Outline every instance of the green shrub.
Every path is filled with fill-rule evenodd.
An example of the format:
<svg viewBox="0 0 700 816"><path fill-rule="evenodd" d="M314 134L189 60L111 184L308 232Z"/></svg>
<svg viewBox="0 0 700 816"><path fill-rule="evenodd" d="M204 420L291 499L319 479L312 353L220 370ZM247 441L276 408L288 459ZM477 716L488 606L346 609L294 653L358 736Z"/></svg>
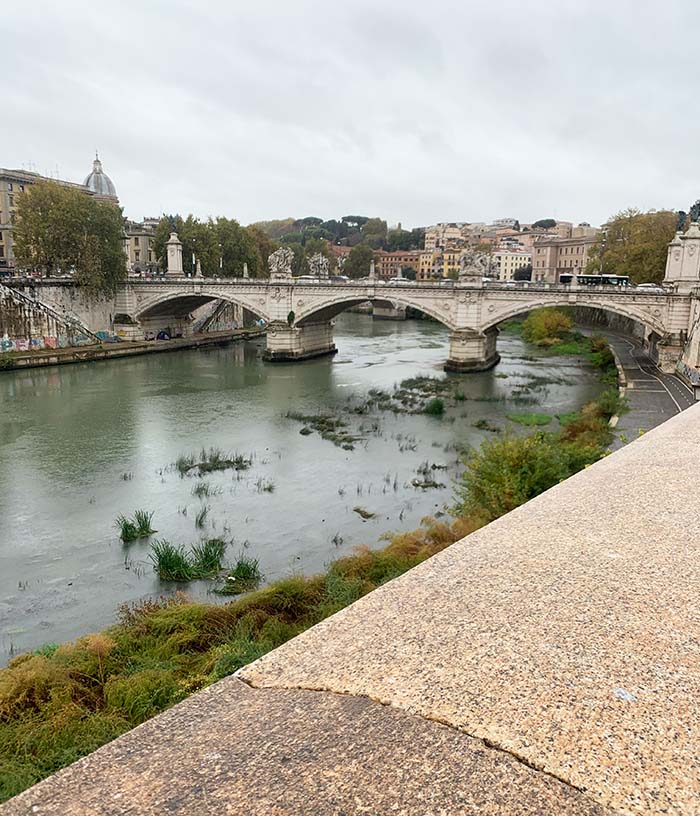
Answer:
<svg viewBox="0 0 700 816"><path fill-rule="evenodd" d="M573 321L570 316L558 309L548 307L532 311L522 324L522 336L529 342L539 345L553 345L561 341L573 328Z"/></svg>

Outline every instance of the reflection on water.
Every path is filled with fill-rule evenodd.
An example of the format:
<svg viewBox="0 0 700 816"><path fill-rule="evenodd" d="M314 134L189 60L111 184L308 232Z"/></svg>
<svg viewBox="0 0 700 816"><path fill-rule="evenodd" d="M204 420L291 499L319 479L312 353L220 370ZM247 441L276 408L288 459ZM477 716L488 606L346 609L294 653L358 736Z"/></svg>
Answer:
<svg viewBox="0 0 700 816"><path fill-rule="evenodd" d="M361 543L376 545L382 532L415 528L425 514L441 511L452 495L451 482L459 471L455 443L478 444L485 434L472 426L481 417L504 427L504 413L533 408L504 401L523 383L539 409L553 414L573 409L600 391L595 374L574 358L534 358L519 338L506 335L498 338L502 361L492 372L456 376L467 399L449 408L444 418L379 413L370 417L347 414L348 400L419 374L441 376L447 353L447 331L436 323L373 321L369 316L344 314L338 319L335 334L339 355L298 364L263 364L261 340L207 351L192 351L0 375L0 661L10 653L61 640L110 624L118 604L173 590L156 579L147 556L148 544L136 543L125 548L116 537L114 517L141 508L153 510L158 536L186 545L201 537L193 522L201 501L192 496L193 478L180 478L171 466L178 455L213 446L254 456L250 472L212 474L207 480L222 492L209 498L209 534L232 538L231 558L244 548L258 559L269 580L296 570L310 573ZM343 450L315 435L299 435L299 424L285 417L286 412L343 412L353 429L379 423L353 451ZM448 465L440 474L443 489L422 491L410 485L421 462ZM204 581L187 588L194 596L207 597L209 585ZM359 504L377 515L366 523L352 509ZM260 478L274 483L274 493L259 490Z"/></svg>

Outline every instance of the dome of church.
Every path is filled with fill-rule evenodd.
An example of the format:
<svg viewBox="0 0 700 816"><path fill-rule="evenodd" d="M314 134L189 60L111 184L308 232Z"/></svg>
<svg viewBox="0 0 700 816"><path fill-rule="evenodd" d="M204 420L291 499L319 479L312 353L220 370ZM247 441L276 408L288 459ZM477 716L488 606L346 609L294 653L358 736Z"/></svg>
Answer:
<svg viewBox="0 0 700 816"><path fill-rule="evenodd" d="M113 182L103 171L101 162L96 153L96 157L93 163L93 171L85 178L84 185L98 197L113 200L117 200L117 194Z"/></svg>

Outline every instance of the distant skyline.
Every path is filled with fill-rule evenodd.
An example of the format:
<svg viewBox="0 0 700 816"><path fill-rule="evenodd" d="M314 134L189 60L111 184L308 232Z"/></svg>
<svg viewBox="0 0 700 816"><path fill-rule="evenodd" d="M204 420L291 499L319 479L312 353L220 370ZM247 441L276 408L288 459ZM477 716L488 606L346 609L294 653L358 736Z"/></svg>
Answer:
<svg viewBox="0 0 700 816"><path fill-rule="evenodd" d="M379 216L409 228L444 221L486 221L509 216L528 222L547 217L598 225L624 207L686 209L700 194L700 164L694 140L700 117L693 100L697 92L695 48L700 28L697 6L684 0L645 4L596 0L504 0L500 2L416 3L409 0L322 5L306 0L293 3L154 0L147 4L36 0L3 9L2 38L7 82L3 89L7 117L1 142L0 164L83 182L97 150L128 217L136 220L165 212L234 217L243 223L289 217Z"/></svg>

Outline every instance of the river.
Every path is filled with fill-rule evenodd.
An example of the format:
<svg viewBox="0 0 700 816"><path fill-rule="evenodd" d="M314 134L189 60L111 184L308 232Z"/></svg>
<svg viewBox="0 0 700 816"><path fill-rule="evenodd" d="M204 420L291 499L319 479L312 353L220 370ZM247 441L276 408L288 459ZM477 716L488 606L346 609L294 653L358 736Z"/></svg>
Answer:
<svg viewBox="0 0 700 816"><path fill-rule="evenodd" d="M441 376L448 347L447 329L430 321L374 321L366 315L344 314L336 321L337 356L296 364L265 364L261 358L264 340L218 348L0 374L0 665L13 654L109 626L119 605L183 588L159 581L148 558L149 542L122 545L114 525L115 517L142 508L154 511L155 537L189 545L204 535L230 538L229 559L244 551L258 559L268 581L295 571L310 573L358 545L380 546L383 532L415 529L426 514L444 511L460 468L457 445L477 445L491 433L473 427L482 418L493 426L523 430L505 418L505 413L533 411L555 414L573 410L601 391L596 372L580 359L539 354L513 334L499 336L500 364L490 372L454 376L465 399L448 401L443 417L373 410L362 416L347 410L362 403L371 389L389 390L406 378L422 375ZM221 471L206 478L215 493L202 501L191 494L196 478L180 476L172 465L178 457L211 446L252 457L252 468L243 472ZM342 417L362 440L350 451L314 434L300 435L301 424L285 415L290 411L312 414L322 412ZM411 484L426 461L440 487L424 490ZM189 594L219 603L209 581L186 585ZM194 519L203 503L210 505L205 527L197 530ZM355 506L376 514L363 521Z"/></svg>

